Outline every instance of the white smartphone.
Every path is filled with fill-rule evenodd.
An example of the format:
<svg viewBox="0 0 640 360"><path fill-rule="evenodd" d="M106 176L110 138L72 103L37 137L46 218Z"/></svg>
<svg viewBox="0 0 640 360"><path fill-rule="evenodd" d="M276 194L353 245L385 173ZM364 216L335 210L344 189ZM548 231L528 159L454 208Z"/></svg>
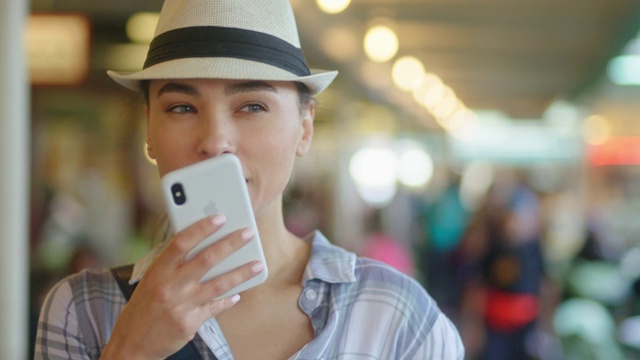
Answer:
<svg viewBox="0 0 640 360"><path fill-rule="evenodd" d="M225 215L227 219L222 228L201 242L187 254L186 260L190 259L206 247L232 232L242 228L251 228L255 234L254 239L213 267L199 281L204 282L254 260L259 260L265 264L265 270L256 276L232 289L216 299L230 296L256 286L264 282L268 275L266 263L245 180L239 159L234 154L223 154L165 174L161 180L162 187L169 218L174 231L178 232L204 217L220 213Z"/></svg>

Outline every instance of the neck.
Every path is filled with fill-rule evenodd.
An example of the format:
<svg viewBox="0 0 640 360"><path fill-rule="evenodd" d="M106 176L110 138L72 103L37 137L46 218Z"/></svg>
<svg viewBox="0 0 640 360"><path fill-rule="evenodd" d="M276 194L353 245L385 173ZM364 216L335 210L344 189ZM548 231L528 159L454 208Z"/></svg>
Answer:
<svg viewBox="0 0 640 360"><path fill-rule="evenodd" d="M285 226L281 201L274 201L269 207L257 214L256 219L259 233L268 267L269 276L264 285L276 285L286 283L300 284L303 273L309 258L310 250L310 244L289 232Z"/></svg>

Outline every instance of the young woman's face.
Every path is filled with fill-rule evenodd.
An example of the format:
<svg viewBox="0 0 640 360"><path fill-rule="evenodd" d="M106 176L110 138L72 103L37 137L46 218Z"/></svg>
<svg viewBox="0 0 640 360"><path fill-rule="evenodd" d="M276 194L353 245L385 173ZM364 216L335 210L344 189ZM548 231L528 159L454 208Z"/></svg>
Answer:
<svg viewBox="0 0 640 360"><path fill-rule="evenodd" d="M153 80L149 88L149 102L146 111L148 122L147 142L150 156L157 161L158 169L161 176L173 170L225 153L233 153L240 159L254 209L257 214L275 200L280 201L282 193L290 177L295 157L304 155L308 150L312 139L314 106L301 106L295 84L286 82L244 81L211 79L175 80Z"/></svg>

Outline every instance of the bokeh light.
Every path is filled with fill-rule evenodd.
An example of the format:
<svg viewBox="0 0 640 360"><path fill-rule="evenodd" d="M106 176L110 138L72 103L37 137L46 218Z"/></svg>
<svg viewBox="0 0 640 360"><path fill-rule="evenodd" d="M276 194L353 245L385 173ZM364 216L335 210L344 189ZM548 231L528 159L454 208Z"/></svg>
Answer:
<svg viewBox="0 0 640 360"><path fill-rule="evenodd" d="M148 44L152 41L159 16L159 13L155 12L140 12L134 14L127 20L126 27L126 34L130 41L138 43Z"/></svg>
<svg viewBox="0 0 640 360"><path fill-rule="evenodd" d="M356 185L358 192L365 202L373 206L380 207L385 205L394 198L396 190L397 166L397 158L395 153L390 148L382 147L366 147L357 151L350 160L349 168L350 174Z"/></svg>
<svg viewBox="0 0 640 360"><path fill-rule="evenodd" d="M438 120L445 128L444 123L447 117L451 115L456 109L458 102L455 92L450 88L448 86L444 86L442 95L439 100L434 106L429 109Z"/></svg>
<svg viewBox="0 0 640 360"><path fill-rule="evenodd" d="M430 92L433 88L438 89L443 86L442 80L436 75L432 73L425 72L420 78L418 85L414 88L412 94L415 101L419 104L426 107L427 103L426 101L428 96L430 96Z"/></svg>
<svg viewBox="0 0 640 360"><path fill-rule="evenodd" d="M316 0L318 7L324 12L330 14L336 14L341 12L345 10L350 4L351 0Z"/></svg>
<svg viewBox="0 0 640 360"><path fill-rule="evenodd" d="M640 55L623 55L615 58L610 61L607 68L607 73L610 80L614 83L620 85L640 85Z"/></svg>
<svg viewBox="0 0 640 360"><path fill-rule="evenodd" d="M377 25L369 29L366 34L364 40L364 49L366 54L372 61L379 62L384 62L389 60L395 56L398 50L399 42L396 33L390 28L383 25Z"/></svg>
<svg viewBox="0 0 640 360"><path fill-rule="evenodd" d="M424 66L420 60L412 56L405 56L396 60L392 68L392 78L395 85L402 90L407 91L411 91L419 87L421 83L421 79L424 74Z"/></svg>
<svg viewBox="0 0 640 360"><path fill-rule="evenodd" d="M612 130L611 125L608 121L600 116L594 115L587 118L584 122L582 126L582 135L586 143L590 145L599 145L603 144L610 138Z"/></svg>
<svg viewBox="0 0 640 360"><path fill-rule="evenodd" d="M398 156L398 181L405 186L412 188L422 188L428 184L433 174L434 167L432 159L426 151L416 146L401 149Z"/></svg>

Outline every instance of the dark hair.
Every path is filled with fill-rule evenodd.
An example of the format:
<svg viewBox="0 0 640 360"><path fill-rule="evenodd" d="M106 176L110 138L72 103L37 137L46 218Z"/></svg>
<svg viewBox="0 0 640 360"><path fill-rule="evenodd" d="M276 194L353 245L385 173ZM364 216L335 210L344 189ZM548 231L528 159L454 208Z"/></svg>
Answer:
<svg viewBox="0 0 640 360"><path fill-rule="evenodd" d="M314 98L309 87L305 84L300 82L295 82L296 87L299 97L299 103L301 111L313 101L314 101ZM150 86L150 80L140 80L140 88L146 105L149 105L150 96L149 92Z"/></svg>
<svg viewBox="0 0 640 360"><path fill-rule="evenodd" d="M140 89L142 94L144 98L145 103L148 107L149 104L150 98L150 93L149 95L150 89L150 80L141 80L140 83Z"/></svg>
<svg viewBox="0 0 640 360"><path fill-rule="evenodd" d="M299 100L299 108L301 112L307 107L315 101L315 100L311 92L311 90L306 84L299 82L295 82L296 87L298 92Z"/></svg>

